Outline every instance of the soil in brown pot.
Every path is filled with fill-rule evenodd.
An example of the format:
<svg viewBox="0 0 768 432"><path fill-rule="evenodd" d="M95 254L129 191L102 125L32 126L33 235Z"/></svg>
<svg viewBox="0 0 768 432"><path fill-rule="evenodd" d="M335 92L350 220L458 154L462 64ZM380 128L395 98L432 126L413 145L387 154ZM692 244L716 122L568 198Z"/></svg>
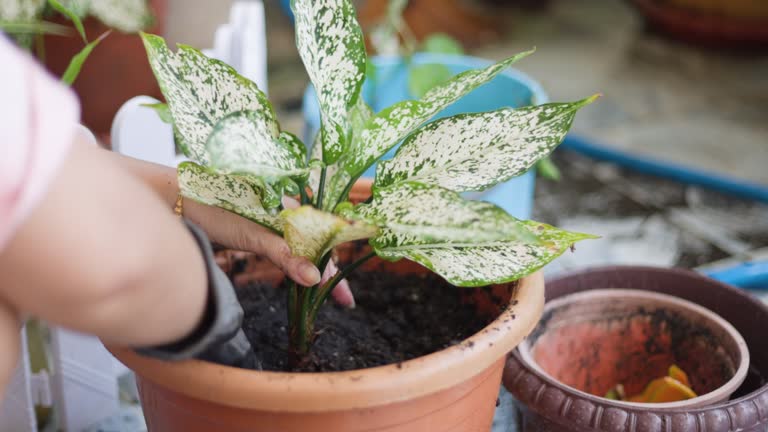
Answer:
<svg viewBox="0 0 768 432"><path fill-rule="evenodd" d="M317 335L313 346L310 362L301 370L314 372L352 370L401 362L431 353L456 344L484 328L494 317L484 317L478 314L474 305L466 300L468 288L455 288L434 274L406 275L381 272L357 271L349 279L357 304L355 309L345 309L329 301L320 310L316 324ZM243 327L255 350L258 363L263 370L288 371L286 292L285 284L276 288L264 283L251 283L238 289L240 300L245 312Z"/></svg>

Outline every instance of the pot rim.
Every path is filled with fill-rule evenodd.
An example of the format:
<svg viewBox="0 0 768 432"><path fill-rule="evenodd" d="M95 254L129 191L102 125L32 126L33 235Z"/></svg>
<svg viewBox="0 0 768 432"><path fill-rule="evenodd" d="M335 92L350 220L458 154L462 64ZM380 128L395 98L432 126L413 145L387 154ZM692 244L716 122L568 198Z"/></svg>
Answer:
<svg viewBox="0 0 768 432"><path fill-rule="evenodd" d="M545 305L544 313L569 304L597 299L623 299L652 300L673 306L693 313L703 318L723 330L737 347L740 357L738 366L732 377L723 385L712 391L684 401L660 403L642 403L611 400L585 392L559 381L543 370L533 358L530 348L530 342L527 338L518 347L519 358L524 364L537 372L544 379L558 386L562 386L575 393L625 408L643 409L676 410L688 408L696 408L710 405L727 400L730 395L735 392L744 381L748 372L750 361L750 354L745 340L732 324L709 309L688 300L662 293L635 289L608 288L582 291L559 297Z"/></svg>
<svg viewBox="0 0 768 432"><path fill-rule="evenodd" d="M491 367L512 350L533 330L542 314L544 306L544 279L541 270L519 280L507 309L486 327L458 344L431 354L400 363L344 372L304 373L269 372L248 370L196 360L171 363L140 356L130 349L108 346L108 350L142 378L191 397L238 408L288 412L314 412L368 408L413 399L455 386Z"/></svg>

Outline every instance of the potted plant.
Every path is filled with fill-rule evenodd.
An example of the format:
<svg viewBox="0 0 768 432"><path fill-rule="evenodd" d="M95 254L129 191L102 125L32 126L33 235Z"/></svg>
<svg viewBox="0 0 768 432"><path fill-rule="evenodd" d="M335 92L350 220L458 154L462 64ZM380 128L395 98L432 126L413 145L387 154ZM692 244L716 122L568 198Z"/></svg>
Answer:
<svg viewBox="0 0 768 432"><path fill-rule="evenodd" d="M396 103L420 98L432 88L445 82L455 75L474 69L488 67L492 61L465 55L460 44L449 36L440 33L430 35L421 43L414 37L402 16L407 1L391 0L384 19L368 31L368 39L377 55L370 58L366 73L367 77L361 95L376 113ZM539 83L521 72L508 68L477 90L465 95L435 114L436 119L464 113L488 111L508 107L519 107L549 102L548 96ZM535 177L535 173L532 169L486 190L469 194L471 198L492 202L518 218L529 218L532 214ZM303 111L306 122L305 139L310 140L321 128L321 113L314 87L310 85L305 92L303 102ZM558 172L548 158L542 158L537 165L539 172L549 178L557 178ZM373 178L376 170L375 164L364 173L364 177ZM393 147L381 160L386 160L393 157L398 147Z"/></svg>
<svg viewBox="0 0 768 432"><path fill-rule="evenodd" d="M82 106L82 122L98 135L107 135L114 116L121 105L128 99L139 94L161 96L145 57L142 44L136 33L141 30L149 28L156 32L162 32L168 0L124 0L116 1L94 0L84 1L58 0L20 1L16 0L0 5L0 29L14 35L20 46L30 49L48 69L73 87L80 97ZM82 78L74 83L74 76L82 74ZM100 49L94 49L97 44L101 45Z"/></svg>
<svg viewBox="0 0 768 432"><path fill-rule="evenodd" d="M427 123L435 114L530 53L522 53L483 69L467 71L430 90L421 100L402 101L375 115L360 96L367 60L362 34L350 1L294 0L298 48L320 98L323 122L309 161L304 143L280 128L273 109L263 92L228 66L182 44L174 54L159 36L142 35L150 62L167 102L153 107L173 122L177 143L191 161L178 166L179 185L185 197L234 212L282 235L295 255L306 257L322 269L326 267L336 246L368 238L370 247L346 247L347 265L323 285L306 288L284 281L288 347L284 354L292 369L302 370L316 362L311 347L318 336L317 318L333 287L359 267L387 278L417 274L422 288L440 289L442 282L423 278L429 269L457 287L487 287L480 290L451 290L459 302L490 316L488 327L444 350L410 360L367 369L338 372L253 371L198 361L171 364L140 357L128 350L112 348L115 355L138 374L143 405L150 429L164 432L206 430L421 430L425 427L465 422L479 429L490 428L504 357L536 324L543 300L542 277L535 271L588 235L564 231L541 223L516 219L493 204L464 199L459 192L484 189L525 171L560 144L578 110L595 99L458 115ZM404 139L393 160L380 164L374 182L355 183L372 164ZM283 208L284 196L297 196L301 207ZM262 282L277 282L275 272L261 271ZM367 197L348 202L367 190Z"/></svg>
<svg viewBox="0 0 768 432"><path fill-rule="evenodd" d="M768 307L745 292L687 270L624 266L593 269L547 281L548 302L541 322L530 338L508 359L504 374L504 384L515 396L522 414L521 431L602 431L759 432L768 428L768 351L764 342L764 328L768 315ZM671 378L676 375L695 393L660 391L658 377L665 374L669 367ZM617 401L607 390L622 383L627 397L637 393L641 398L624 397ZM673 371L671 365L678 366L688 374ZM580 344L568 344L567 339L579 340ZM553 350L558 350L559 356L550 355Z"/></svg>

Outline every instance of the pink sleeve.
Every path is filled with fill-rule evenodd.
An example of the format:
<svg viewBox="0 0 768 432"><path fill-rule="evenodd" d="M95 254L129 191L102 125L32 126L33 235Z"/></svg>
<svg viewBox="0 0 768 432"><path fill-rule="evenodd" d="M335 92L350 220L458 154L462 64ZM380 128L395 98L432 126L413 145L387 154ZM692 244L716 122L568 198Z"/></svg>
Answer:
<svg viewBox="0 0 768 432"><path fill-rule="evenodd" d="M15 231L44 196L47 189L66 155L78 128L79 116L79 106L74 93L49 74L28 55L17 48L4 36L0 34L0 113L0 251L4 248Z"/></svg>

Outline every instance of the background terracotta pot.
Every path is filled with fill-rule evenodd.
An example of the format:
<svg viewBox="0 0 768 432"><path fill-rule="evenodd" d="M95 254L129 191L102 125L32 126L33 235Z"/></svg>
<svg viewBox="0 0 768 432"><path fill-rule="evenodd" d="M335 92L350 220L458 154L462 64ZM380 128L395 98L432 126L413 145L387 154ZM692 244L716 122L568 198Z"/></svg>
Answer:
<svg viewBox="0 0 768 432"><path fill-rule="evenodd" d="M161 100L162 96L147 59L146 53L139 35L122 33L114 31L96 47L84 64L80 74L73 86L81 101L82 121L101 139L108 138L114 116L125 101L137 95L148 95ZM46 54L45 59L46 67L57 76L62 76L72 57L83 48L83 42L75 32L70 36L57 36L49 35L45 37ZM152 0L149 2L154 18L154 25L147 32L158 34L163 34L168 8L168 0ZM93 40L110 28L90 16L83 23L89 40ZM60 24L71 26L71 23L59 17Z"/></svg>
<svg viewBox="0 0 768 432"><path fill-rule="evenodd" d="M744 381L749 363L749 354L744 340L734 328L720 317L705 308L679 298L647 291L615 289L602 290L595 289L560 297L546 304L543 318L531 336L518 347L521 359L551 378L576 390L602 397L619 383L623 385L627 396L641 394L650 381L667 375L670 365L677 365L687 373L692 387L699 396L688 400L655 404L654 408L673 408L686 409L709 405L726 400ZM627 402L626 405L646 406Z"/></svg>
<svg viewBox="0 0 768 432"><path fill-rule="evenodd" d="M631 0L653 26L677 38L691 42L711 46L741 48L764 48L768 38L768 3L763 0Z"/></svg>
<svg viewBox="0 0 768 432"><path fill-rule="evenodd" d="M611 431L660 432L764 432L768 427L768 347L765 343L765 326L768 321L768 308L758 300L737 289L685 270L638 267L613 267L591 270L554 280L547 283L547 297L551 300L574 293L604 288L618 288L665 293L691 301L716 313L731 324L743 337L750 352L750 364L746 379L729 401L692 409L672 408L662 409L652 405L632 406L579 392L542 373L516 351L508 360L504 375L505 387L518 399L522 415L522 430L528 432Z"/></svg>
<svg viewBox="0 0 768 432"><path fill-rule="evenodd" d="M200 361L168 363L138 356L130 350L110 348L111 352L136 373L145 418L151 432L186 432L209 431L246 432L379 431L383 432L462 431L488 431L492 425L505 357L533 328L540 317L543 306L543 276L537 273L516 283L491 286L487 288L462 290L467 300L476 306L479 313L498 317L485 328L460 344L432 354L401 363L354 371L327 373L285 373L244 370ZM423 267L406 260L396 263L373 259L363 268L402 274L428 272ZM261 261L252 272L264 280L278 281L282 276L270 263ZM351 198L358 201L370 194L370 181L357 184ZM349 259L367 246L348 247L343 255Z"/></svg>

